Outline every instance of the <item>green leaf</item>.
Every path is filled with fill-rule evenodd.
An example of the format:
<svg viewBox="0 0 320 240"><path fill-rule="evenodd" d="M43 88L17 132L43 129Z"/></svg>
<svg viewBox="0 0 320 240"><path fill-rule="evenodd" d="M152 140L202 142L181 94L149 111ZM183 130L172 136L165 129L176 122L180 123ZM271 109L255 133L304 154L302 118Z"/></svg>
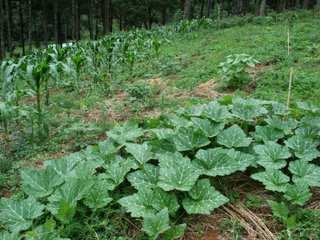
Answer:
<svg viewBox="0 0 320 240"><path fill-rule="evenodd" d="M295 156L306 161L311 161L314 159L319 157L320 155L320 151L318 150L317 149L317 144L309 139L301 137L301 136L296 135L292 137L285 141L285 143L288 147L294 151Z"/></svg>
<svg viewBox="0 0 320 240"><path fill-rule="evenodd" d="M272 102L272 109L274 114L282 116L285 116L289 114L289 112L286 105L281 103L274 102L273 104Z"/></svg>
<svg viewBox="0 0 320 240"><path fill-rule="evenodd" d="M122 157L118 156L115 159L109 163L105 165L104 164L105 173L99 175L99 178L106 181L106 185L105 187L109 190L113 190L118 186L124 181L126 176L130 171L133 167L134 169L136 167L131 163L130 159L123 159Z"/></svg>
<svg viewBox="0 0 320 240"><path fill-rule="evenodd" d="M76 204L71 203L64 200L62 200L57 204L56 208L56 212L55 214L52 210L51 213L55 215L57 219L59 219L62 223L66 224L70 224L72 220L75 215L76 211Z"/></svg>
<svg viewBox="0 0 320 240"><path fill-rule="evenodd" d="M206 150L199 150L196 155L196 159L192 163L196 168L200 170L202 174L210 176L222 176L229 175L237 171L245 171L247 168L249 166L255 162L254 156L237 151L233 149L224 149L219 147L219 148L210 149Z"/></svg>
<svg viewBox="0 0 320 240"><path fill-rule="evenodd" d="M243 130L237 125L234 125L230 127L221 132L218 136L217 141L220 145L223 145L229 148L248 147L250 144L252 140L251 138L247 138L247 137Z"/></svg>
<svg viewBox="0 0 320 240"><path fill-rule="evenodd" d="M111 155L116 153L117 152L117 148L114 143L114 142L108 139L108 140L103 141L98 143L98 146L100 153L107 156L107 155Z"/></svg>
<svg viewBox="0 0 320 240"><path fill-rule="evenodd" d="M21 171L22 186L22 190L30 196L34 197L35 198L40 198L45 197L49 195L53 192L55 187L63 183L63 180L59 174L51 167L47 167L47 168L43 170L39 170L25 169Z"/></svg>
<svg viewBox="0 0 320 240"><path fill-rule="evenodd" d="M276 129L271 126L267 125L268 126L256 126L255 131L254 137L256 141L268 142L269 141L277 141L282 138L284 137L284 135L282 131Z"/></svg>
<svg viewBox="0 0 320 240"><path fill-rule="evenodd" d="M84 197L89 191L92 187L94 183L92 179L88 179L70 178L61 186L48 198L49 202L47 206L48 210L54 215L64 222L68 222L70 219L64 217L74 214L75 208L78 201L84 198Z"/></svg>
<svg viewBox="0 0 320 240"><path fill-rule="evenodd" d="M134 141L145 133L144 132L141 128L139 128L137 124L129 122L121 126L118 126L107 132L107 136L114 140L116 142L121 145L124 145L125 143Z"/></svg>
<svg viewBox="0 0 320 240"><path fill-rule="evenodd" d="M137 189L144 187L151 188L157 186L157 184L159 176L159 167L157 167L151 164L145 164L143 170L140 170L130 173L127 177L128 180L131 184L133 186Z"/></svg>
<svg viewBox="0 0 320 240"><path fill-rule="evenodd" d="M174 134L174 131L172 129L168 128L162 128L158 129L152 129L151 131L156 135L159 140L169 139L173 139L172 138Z"/></svg>
<svg viewBox="0 0 320 240"><path fill-rule="evenodd" d="M192 122L191 122L187 119L183 117L180 117L174 114L170 114L168 117L169 123L171 126L177 129L179 129L181 127L190 127L192 124Z"/></svg>
<svg viewBox="0 0 320 240"><path fill-rule="evenodd" d="M183 111L182 114L183 114L190 117L200 117L203 113L204 111L207 106L206 104L201 104L203 105L197 104L199 105L194 105L188 108L181 110Z"/></svg>
<svg viewBox="0 0 320 240"><path fill-rule="evenodd" d="M168 193L159 188L153 189L143 187L139 189L137 193L126 197L121 198L118 202L121 206L125 208L129 212L130 212L132 217L143 217L157 212L164 208L168 209L169 213L174 213L178 210L179 206L176 197L173 193Z"/></svg>
<svg viewBox="0 0 320 240"><path fill-rule="evenodd" d="M186 224L181 224L179 225L173 226L168 230L164 233L163 232L162 238L165 240L173 240L178 239L184 236L185 230L187 226Z"/></svg>
<svg viewBox="0 0 320 240"><path fill-rule="evenodd" d="M310 191L309 187L307 183L303 181L300 181L294 184L295 185L289 184L287 187L284 197L292 203L295 204L302 206L310 199L312 195Z"/></svg>
<svg viewBox="0 0 320 240"><path fill-rule="evenodd" d="M165 232L169 229L170 229L169 222L169 217L168 210L166 209L164 209L159 212L155 214L150 214L144 217L143 227L143 231L145 231L151 239L156 240L159 236L161 234Z"/></svg>
<svg viewBox="0 0 320 240"><path fill-rule="evenodd" d="M32 221L39 217L43 214L44 206L31 197L23 200L1 199L0 206L0 221L10 229L10 231L16 233L21 231L26 230L32 226Z"/></svg>
<svg viewBox="0 0 320 240"><path fill-rule="evenodd" d="M21 239L18 235L17 233L1 232L0 233L0 239L3 240L17 240Z"/></svg>
<svg viewBox="0 0 320 240"><path fill-rule="evenodd" d="M281 145L274 142L269 141L264 144L266 145L258 145L254 146L254 150L257 155L258 153L258 161L257 163L267 169L280 169L286 166L287 164L286 158L287 159L291 157L291 155L288 148L286 147L281 146Z"/></svg>
<svg viewBox="0 0 320 240"><path fill-rule="evenodd" d="M207 119L195 118L193 118L191 119L195 126L201 130L207 137L211 138L217 136L224 128L225 124L223 123L214 123Z"/></svg>
<svg viewBox="0 0 320 240"><path fill-rule="evenodd" d="M229 201L226 197L219 192L215 190L215 188L211 186L209 179L200 179L196 184L188 193L188 197L183 200L183 206L185 210L186 210L188 214L209 214L215 209L223 205Z"/></svg>
<svg viewBox="0 0 320 240"><path fill-rule="evenodd" d="M283 222L286 222L289 216L289 210L285 203L282 202L280 203L270 200L267 201L272 210L273 215L278 218Z"/></svg>
<svg viewBox="0 0 320 240"><path fill-rule="evenodd" d="M62 158L62 159L55 160L51 160L45 161L44 165L47 167L51 166L61 177L62 178L64 179L74 175L74 168L83 160L81 154L79 153L75 153Z"/></svg>
<svg viewBox="0 0 320 240"><path fill-rule="evenodd" d="M289 164L289 169L290 171L293 175L293 181L296 183L300 182L304 182L308 184L309 186L314 187L320 187L320 167L314 164L312 164L302 160L298 160L294 161Z"/></svg>
<svg viewBox="0 0 320 240"><path fill-rule="evenodd" d="M149 146L147 142L142 143L144 144L140 144L128 143L126 145L126 151L132 155L137 160L140 165L142 165L147 162L153 158L153 154L151 151L151 146Z"/></svg>
<svg viewBox="0 0 320 240"><path fill-rule="evenodd" d="M85 196L84 199L84 204L90 208L94 210L96 210L104 207L108 205L112 200L112 199L109 195L108 189L105 186L104 181L95 181L95 184L93 185Z"/></svg>
<svg viewBox="0 0 320 240"><path fill-rule="evenodd" d="M310 103L306 102L297 102L298 109L299 107L302 110L307 111L313 113L318 113L320 112L320 108Z"/></svg>
<svg viewBox="0 0 320 240"><path fill-rule="evenodd" d="M229 118L231 118L231 115L227 107L222 105L215 101L214 101L205 106L202 114L203 116L212 120L216 122L224 122L228 121Z"/></svg>
<svg viewBox="0 0 320 240"><path fill-rule="evenodd" d="M282 171L273 169L267 169L266 171L253 174L251 177L252 178L264 184L266 188L267 189L271 191L285 192L287 187L288 181L289 183L290 178L283 173Z"/></svg>
<svg viewBox="0 0 320 240"><path fill-rule="evenodd" d="M277 116L273 116L266 119L266 121L271 128L281 131L285 134L288 135L288 134L292 134L294 129L297 127L298 123L296 120L290 118L285 120Z"/></svg>
<svg viewBox="0 0 320 240"><path fill-rule="evenodd" d="M252 122L250 121L254 121L257 118L265 115L269 112L268 111L264 106L263 108L263 102L260 101L255 99L244 99L237 97L235 97L234 99L233 97L232 113L237 117L242 120Z"/></svg>
<svg viewBox="0 0 320 240"><path fill-rule="evenodd" d="M177 131L173 137L173 140L178 151L185 151L197 149L205 146L209 144L211 144L210 143L209 139L205 136L201 130L195 129L191 127L188 128L182 127L177 130Z"/></svg>
<svg viewBox="0 0 320 240"><path fill-rule="evenodd" d="M304 126L306 127L301 127L295 130L295 135L299 136L299 137L307 139L311 141L315 141L314 140L319 138L320 129L318 129L314 127L308 126Z"/></svg>
<svg viewBox="0 0 320 240"><path fill-rule="evenodd" d="M56 225L56 222L52 219L47 219L47 220L44 224L37 227L31 231L26 232L25 235L26 240L71 240L68 238L61 238L55 229Z"/></svg>
<svg viewBox="0 0 320 240"><path fill-rule="evenodd" d="M191 163L190 159L181 155L182 154L178 153L173 153L159 154L160 166L160 173L158 186L159 186L166 191L170 191L175 189L181 191L189 191L193 186L197 180L201 172L195 168Z"/></svg>

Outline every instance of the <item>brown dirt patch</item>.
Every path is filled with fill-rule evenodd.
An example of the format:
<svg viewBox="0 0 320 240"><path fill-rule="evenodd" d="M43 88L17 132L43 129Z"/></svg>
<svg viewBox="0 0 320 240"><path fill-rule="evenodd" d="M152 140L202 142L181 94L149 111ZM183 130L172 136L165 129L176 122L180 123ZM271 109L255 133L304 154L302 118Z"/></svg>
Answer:
<svg viewBox="0 0 320 240"><path fill-rule="evenodd" d="M159 92L159 93L166 89L167 85L167 84L164 80L159 77L155 78L153 78L146 80L146 83L152 87L157 89Z"/></svg>
<svg viewBox="0 0 320 240"><path fill-rule="evenodd" d="M219 211L209 216L194 216L187 220L187 222L191 222L188 224L188 228L185 235L182 239L183 240L222 240L229 239L227 235L220 233L219 228L219 223L227 216L221 211Z"/></svg>
<svg viewBox="0 0 320 240"><path fill-rule="evenodd" d="M209 80L208 82L202 83L193 89L192 94L193 96L206 99L213 99L222 96L222 94L218 92L217 91L217 85L216 81L212 80Z"/></svg>

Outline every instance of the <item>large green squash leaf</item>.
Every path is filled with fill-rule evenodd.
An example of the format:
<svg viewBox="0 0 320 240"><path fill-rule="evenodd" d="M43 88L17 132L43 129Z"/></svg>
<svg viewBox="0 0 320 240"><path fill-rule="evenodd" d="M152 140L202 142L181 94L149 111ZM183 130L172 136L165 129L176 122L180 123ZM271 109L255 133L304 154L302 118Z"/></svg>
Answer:
<svg viewBox="0 0 320 240"><path fill-rule="evenodd" d="M255 140L260 142L277 141L282 138L284 137L284 133L280 130L276 129L271 126L267 125L268 126L256 126L254 136Z"/></svg>
<svg viewBox="0 0 320 240"><path fill-rule="evenodd" d="M109 190L113 190L118 186L124 181L126 176L130 171L132 169L136 169L135 162L135 161L129 158L127 159L123 159L122 157L118 156L114 159L114 160L105 165L104 164L105 173L100 174L99 177L100 179L105 181L106 185L104 186Z"/></svg>
<svg viewBox="0 0 320 240"><path fill-rule="evenodd" d="M232 116L228 110L229 109L225 106L219 104L218 102L214 101L205 106L203 111L202 116L203 116L212 120L216 122L227 122Z"/></svg>
<svg viewBox="0 0 320 240"><path fill-rule="evenodd" d="M91 179L69 178L63 185L56 189L53 195L48 198L49 202L47 206L48 210L54 215L59 218L62 222L69 222L72 218L75 213L77 202L85 197L86 195L92 187L95 182Z"/></svg>
<svg viewBox="0 0 320 240"><path fill-rule="evenodd" d="M168 121L170 125L171 126L177 129L181 128L182 127L188 127L192 126L192 122L185 118L180 116L178 116L174 114L170 114L169 116L168 114Z"/></svg>
<svg viewBox="0 0 320 240"><path fill-rule="evenodd" d="M193 118L191 119L195 126L201 130L205 135L206 136L210 138L217 136L224 128L225 124L223 123L214 123L207 119L195 118Z"/></svg>
<svg viewBox="0 0 320 240"><path fill-rule="evenodd" d="M274 169L267 169L266 171L253 174L251 177L252 178L264 184L266 188L267 189L271 191L285 192L287 188L287 185L290 179L287 175L285 175L282 171Z"/></svg>
<svg viewBox="0 0 320 240"><path fill-rule="evenodd" d="M287 140L285 143L288 147L294 151L295 156L306 161L311 161L316 158L320 156L320 151L318 150L317 149L317 144L313 141L309 140L311 139L304 138L298 135L295 135Z"/></svg>
<svg viewBox="0 0 320 240"><path fill-rule="evenodd" d="M24 235L26 240L71 240L68 238L61 238L55 229L56 225L55 221L52 219L48 219L44 224L37 227L31 231L26 232Z"/></svg>
<svg viewBox="0 0 320 240"><path fill-rule="evenodd" d="M250 144L252 140L252 139L247 137L243 130L237 125L234 125L230 127L221 132L218 136L217 141L220 145L223 145L229 148L248 147Z"/></svg>
<svg viewBox="0 0 320 240"><path fill-rule="evenodd" d="M272 103L272 110L274 114L282 116L287 116L289 113L287 106L284 104L276 102Z"/></svg>
<svg viewBox="0 0 320 240"><path fill-rule="evenodd" d="M286 158L287 159L291 157L291 155L288 148L286 147L281 146L281 145L274 142L269 141L262 145L258 145L254 146L254 150L258 156L258 164L262 166L267 169L280 169L286 166L287 164Z"/></svg>
<svg viewBox="0 0 320 240"><path fill-rule="evenodd" d="M308 184L309 186L314 187L320 187L320 167L314 164L312 164L302 160L297 160L295 161L290 163L289 168L290 171L293 175L293 181L296 183L300 182L304 182Z"/></svg>
<svg viewBox="0 0 320 240"><path fill-rule="evenodd" d="M234 99L233 97L232 113L237 117L242 120L252 122L250 121L254 121L257 118L266 115L269 111L263 106L263 102L260 101L255 99L244 99L236 97Z"/></svg>
<svg viewBox="0 0 320 240"><path fill-rule="evenodd" d="M49 195L53 192L55 187L63 183L63 180L59 174L51 167L47 167L47 168L43 170L39 170L27 169L22 170L20 175L22 180L22 190L30 196L34 197L35 198L40 198L45 197Z"/></svg>
<svg viewBox="0 0 320 240"><path fill-rule="evenodd" d="M319 129L315 127L307 126L303 126L305 127L300 127L295 130L295 135L296 135L302 138L308 139L309 141L313 141L319 139L320 129Z"/></svg>
<svg viewBox="0 0 320 240"><path fill-rule="evenodd" d="M196 168L200 170L202 174L210 176L222 176L229 175L237 171L242 171L246 170L248 166L249 166L255 162L255 157L251 155L240 152L233 149L224 149L219 147L213 149L203 150L199 150L196 155L196 159L191 162Z"/></svg>
<svg viewBox="0 0 320 240"><path fill-rule="evenodd" d="M288 184L287 187L284 197L292 203L295 204L302 206L310 199L312 195L309 188L308 184L304 181L298 181L297 183L293 184Z"/></svg>
<svg viewBox="0 0 320 240"><path fill-rule="evenodd" d="M23 200L1 199L0 206L0 222L2 223L10 229L10 231L16 233L21 231L26 230L32 226L33 220L39 217L43 214L44 206L31 197Z"/></svg>
<svg viewBox="0 0 320 240"><path fill-rule="evenodd" d="M165 140L172 139L172 138L174 134L174 130L169 128L160 128L158 129L153 129L151 130L156 136L159 140Z"/></svg>
<svg viewBox="0 0 320 240"><path fill-rule="evenodd" d="M139 189L138 192L132 195L122 198L118 201L122 207L123 207L129 212L130 212L132 217L143 217L157 212L164 208L167 208L170 214L174 213L178 210L179 206L177 199L174 193L170 193L166 192L159 188L152 189L144 187Z"/></svg>
<svg viewBox="0 0 320 240"><path fill-rule="evenodd" d="M154 214L149 214L144 217L143 226L143 231L147 233L150 238L150 239L154 240L158 239L159 235L165 232L170 229L170 227L169 222L170 222L169 218L168 209L164 209L159 212Z"/></svg>
<svg viewBox="0 0 320 240"><path fill-rule="evenodd" d="M90 208L94 210L96 210L104 207L108 205L112 200L112 199L109 195L108 188L107 190L105 182L97 179L94 184L87 193L84 198L84 204Z"/></svg>
<svg viewBox="0 0 320 240"><path fill-rule="evenodd" d="M137 161L140 165L142 165L147 162L153 158L153 154L151 150L151 146L149 146L147 142L142 143L144 144L140 144L128 143L126 145L126 151L132 155Z"/></svg>
<svg viewBox="0 0 320 240"><path fill-rule="evenodd" d="M11 233L4 231L6 232L0 232L0 239L3 240L19 240L22 238L20 237L19 237L18 233Z"/></svg>
<svg viewBox="0 0 320 240"><path fill-rule="evenodd" d="M226 197L219 192L215 190L215 189L210 183L209 179L200 179L196 184L188 193L188 197L183 200L183 206L185 210L186 210L188 214L209 214L215 209L223 205L229 201Z"/></svg>
<svg viewBox="0 0 320 240"><path fill-rule="evenodd" d="M313 113L320 113L320 108L310 103L306 102L297 102L298 109L299 108L303 110L306 111Z"/></svg>
<svg viewBox="0 0 320 240"><path fill-rule="evenodd" d="M109 137L116 142L121 145L123 145L128 142L131 142L135 140L144 134L144 131L140 128L139 128L137 124L129 122L121 126L118 126L107 132L107 136Z"/></svg>
<svg viewBox="0 0 320 240"><path fill-rule="evenodd" d="M203 115L203 113L207 107L207 104L201 104L203 105L197 104L199 105L194 105L188 108L184 109L183 109L181 114L191 117L199 117Z"/></svg>
<svg viewBox="0 0 320 240"><path fill-rule="evenodd" d="M164 233L162 234L162 238L165 240L172 240L179 239L184 236L185 230L187 226L186 224L181 224L179 225L173 226Z"/></svg>
<svg viewBox="0 0 320 240"><path fill-rule="evenodd" d="M157 186L157 184L159 176L159 167L155 166L151 164L146 164L143 166L143 170L139 170L131 173L127 176L128 181L132 184L131 185L138 189L142 187L152 188L156 186Z"/></svg>
<svg viewBox="0 0 320 240"><path fill-rule="evenodd" d="M297 127L298 123L296 120L290 118L285 120L277 116L273 116L266 119L266 121L271 128L276 129L283 132L284 134L289 135L287 134L292 134L294 129Z"/></svg>
<svg viewBox="0 0 320 240"><path fill-rule="evenodd" d="M178 151L185 151L197 149L205 146L209 144L211 144L210 143L209 139L205 136L201 130L190 127L188 128L182 127L177 130L177 131L173 137L173 140Z"/></svg>
<svg viewBox="0 0 320 240"><path fill-rule="evenodd" d="M81 162L83 161L83 158L81 154L79 153L75 153L58 160L49 160L44 162L44 165L47 167L51 166L60 176L62 179L67 178L71 176L74 176L75 172L74 171L75 167Z"/></svg>
<svg viewBox="0 0 320 240"><path fill-rule="evenodd" d="M160 173L158 185L159 186L166 191L170 191L175 189L181 191L189 191L193 186L197 180L201 172L195 167L191 163L190 158L184 157L179 153L167 153L159 155L160 164Z"/></svg>

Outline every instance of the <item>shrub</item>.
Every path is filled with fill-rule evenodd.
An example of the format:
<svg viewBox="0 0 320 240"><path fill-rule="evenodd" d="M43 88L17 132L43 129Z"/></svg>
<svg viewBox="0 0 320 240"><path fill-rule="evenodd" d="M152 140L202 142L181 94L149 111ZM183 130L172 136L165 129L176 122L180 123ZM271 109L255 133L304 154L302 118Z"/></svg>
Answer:
<svg viewBox="0 0 320 240"><path fill-rule="evenodd" d="M259 62L252 57L252 56L245 54L233 54L235 55L231 55L227 56L227 58L225 62L220 63L219 67L220 69L220 74L222 78L223 83L223 87L232 88L237 88L242 87L242 86L250 81L250 76L246 69L249 67L253 67Z"/></svg>

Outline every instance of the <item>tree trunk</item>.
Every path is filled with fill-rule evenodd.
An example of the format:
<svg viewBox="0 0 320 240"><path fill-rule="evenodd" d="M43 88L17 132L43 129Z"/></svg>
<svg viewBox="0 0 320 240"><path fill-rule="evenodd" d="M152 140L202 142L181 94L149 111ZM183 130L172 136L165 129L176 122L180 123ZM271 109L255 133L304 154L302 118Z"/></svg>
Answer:
<svg viewBox="0 0 320 240"><path fill-rule="evenodd" d="M12 14L11 1L9 0L5 0L6 17L7 23L7 48L9 53L11 53L13 47L12 44Z"/></svg>
<svg viewBox="0 0 320 240"><path fill-rule="evenodd" d="M5 42L4 33L4 18L2 17L0 17L0 60L4 58L5 56L5 47L4 40ZM3 0L0 0L0 16L4 16L3 4Z"/></svg>
<svg viewBox="0 0 320 240"><path fill-rule="evenodd" d="M80 24L80 13L79 0L77 0L75 1L75 5L76 21L76 39L78 42L81 38L80 33L81 29Z"/></svg>
<svg viewBox="0 0 320 240"><path fill-rule="evenodd" d="M186 19L190 20L191 18L192 4L192 0L186 0L184 6L184 19Z"/></svg>
<svg viewBox="0 0 320 240"><path fill-rule="evenodd" d="M207 12L206 17L209 18L211 17L211 13L213 8L213 0L208 0L207 3Z"/></svg>
<svg viewBox="0 0 320 240"><path fill-rule="evenodd" d="M47 27L48 29L47 18L47 8L46 3L45 1L47 0L41 0L42 14L41 12L42 18L42 25L44 40L44 44L46 48L48 44L48 31Z"/></svg>
<svg viewBox="0 0 320 240"><path fill-rule="evenodd" d="M320 0L317 0L316 5L317 8L320 8Z"/></svg>
<svg viewBox="0 0 320 240"><path fill-rule="evenodd" d="M103 28L103 33L105 34L113 32L112 31L113 23L112 6L112 1L110 0L102 0L103 2L102 6L103 12L102 10Z"/></svg>
<svg viewBox="0 0 320 240"><path fill-rule="evenodd" d="M152 22L153 24L152 15L152 8L149 6L148 5L147 11L148 15L147 24L147 28L150 29L152 28Z"/></svg>
<svg viewBox="0 0 320 240"><path fill-rule="evenodd" d="M75 21L76 17L76 6L75 8L76 2L75 4L76 0L72 0L71 5L72 15L71 19L72 19L71 23L72 35L72 40L75 40L76 38L76 19Z"/></svg>
<svg viewBox="0 0 320 240"><path fill-rule="evenodd" d="M24 27L23 10L23 0L20 0L18 4L19 4L19 19L20 25L19 23L20 27L20 39L22 50L22 56L26 55L25 54L25 44L24 31Z"/></svg>
<svg viewBox="0 0 320 240"><path fill-rule="evenodd" d="M205 0L201 0L200 13L200 18L203 18L204 16L204 10Z"/></svg>
<svg viewBox="0 0 320 240"><path fill-rule="evenodd" d="M167 7L165 6L163 6L161 10L161 24L164 25L166 24L167 18Z"/></svg>
<svg viewBox="0 0 320 240"><path fill-rule="evenodd" d="M303 5L304 8L307 9L309 8L310 4L310 0L304 0Z"/></svg>
<svg viewBox="0 0 320 240"><path fill-rule="evenodd" d="M266 12L266 0L261 0L260 4L259 15L261 16L265 16Z"/></svg>
<svg viewBox="0 0 320 240"><path fill-rule="evenodd" d="M32 19L32 0L28 0L28 38L29 52L33 51L32 50L32 26L33 28Z"/></svg>
<svg viewBox="0 0 320 240"><path fill-rule="evenodd" d="M59 42L59 38L58 23L58 1L54 1L54 36L55 42L58 46Z"/></svg>
<svg viewBox="0 0 320 240"><path fill-rule="evenodd" d="M93 0L89 0L88 7L88 27L91 41L92 39L93 41L94 36L94 32L93 27L94 23L93 22L93 11L92 13L93 7Z"/></svg>

